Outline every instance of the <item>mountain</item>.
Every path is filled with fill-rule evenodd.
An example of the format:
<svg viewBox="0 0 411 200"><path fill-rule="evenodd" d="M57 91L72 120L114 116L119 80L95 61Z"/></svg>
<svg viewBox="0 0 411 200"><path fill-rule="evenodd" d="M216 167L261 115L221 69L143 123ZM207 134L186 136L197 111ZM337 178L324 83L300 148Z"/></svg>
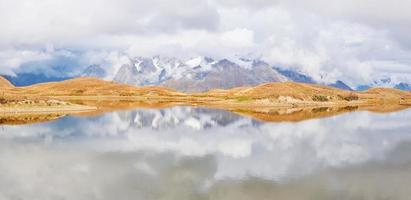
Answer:
<svg viewBox="0 0 411 200"><path fill-rule="evenodd" d="M367 90L371 88L371 86L367 85L358 85L356 88L357 91L363 91Z"/></svg>
<svg viewBox="0 0 411 200"><path fill-rule="evenodd" d="M172 57L155 56L153 57L141 57L129 58L128 63L122 65L114 75L113 81L138 86L163 86L186 92L199 92L217 88L226 89L235 87L254 86L264 83L273 82L285 82L290 81L304 83L325 85L351 91L353 90L347 84L340 80L330 84L320 80L318 82L308 75L296 70L271 65L259 59L240 57L216 60L209 57L200 56L186 60L182 60ZM6 79L16 86L26 86L39 83L63 81L74 77L55 77L35 72L37 73L17 73L16 76L5 76ZM372 87L385 87L396 88L404 90L409 90L409 84L405 83L396 83L388 77L383 77L366 84L356 86L355 89L361 91L366 90ZM102 78L106 79L108 74L106 70L99 65L90 65L81 73L75 77L89 77Z"/></svg>
<svg viewBox="0 0 411 200"><path fill-rule="evenodd" d="M411 84L401 82L401 83L395 85L394 88L407 91L411 91Z"/></svg>
<svg viewBox="0 0 411 200"><path fill-rule="evenodd" d="M186 69L182 67L184 63L174 58L165 58L158 56L154 56L156 57L149 58L138 57L130 60L130 62L120 67L113 80L117 82L130 84L139 86L156 85L160 85L164 80L172 78L179 78L182 72L186 71Z"/></svg>
<svg viewBox="0 0 411 200"><path fill-rule="evenodd" d="M411 89L411 84L409 83L403 82L399 82L393 81L390 77L384 76L382 77L376 78L376 79L367 84L358 85L356 88L357 91L362 91L367 90L371 88L377 87L382 88L393 88L406 91L410 91Z"/></svg>
<svg viewBox="0 0 411 200"><path fill-rule="evenodd" d="M161 85L183 91L204 91L215 88L229 88L243 86L254 86L262 83L271 82L284 82L290 80L268 64L259 60L254 60L242 59L238 63L225 59L217 61L207 57L197 57L184 62L174 58L156 56L152 58L143 58L139 57L134 59L130 59L130 63L123 65L116 74L113 80L116 82L131 84L140 86L153 85Z"/></svg>
<svg viewBox="0 0 411 200"><path fill-rule="evenodd" d="M293 82L308 83L315 83L315 81L309 76L303 74L299 72L289 69L284 69L277 67L274 68L281 74L286 77L290 80L295 81Z"/></svg>
<svg viewBox="0 0 411 200"><path fill-rule="evenodd" d="M87 77L104 78L107 74L107 72L99 65L90 65L82 72L80 76L83 77Z"/></svg>
<svg viewBox="0 0 411 200"><path fill-rule="evenodd" d="M227 59L222 59L221 61L215 62L208 66L206 65L200 65L182 74L181 78L175 78L165 81L163 85L180 90L187 91L205 91L216 88L220 88L224 89L245 86L254 86L268 82L284 82L289 80L286 77L280 74L266 63L261 61L254 60L245 62L243 66L242 66Z"/></svg>
<svg viewBox="0 0 411 200"><path fill-rule="evenodd" d="M40 83L50 82L54 82L61 81L73 78L74 77L50 77L40 73L39 74L29 73L19 73L14 76L4 75L4 78L11 82L13 85L18 86L27 86Z"/></svg>
<svg viewBox="0 0 411 200"><path fill-rule="evenodd" d="M295 70L282 68L278 67L274 67L278 72L286 77L290 80L294 82L304 83L315 84L320 84L329 86L345 90L353 91L353 89L347 85L347 84L340 80L338 80L334 83L320 83L316 82L313 78L309 76L299 72Z"/></svg>
<svg viewBox="0 0 411 200"><path fill-rule="evenodd" d="M224 89L247 86L255 86L263 83L276 82L284 82L289 81L314 84L318 83L311 77L295 70L271 66L267 63L259 59L239 58L231 60L225 59L217 60L207 57L202 56L190 59L185 62L175 58L156 56L151 58L138 57L130 60L130 62L122 66L116 74L113 80L116 82L130 84L138 86L159 85L169 87L180 91L191 92L199 92L217 88ZM339 79L336 83L324 84L336 88L352 91L353 89Z"/></svg>
<svg viewBox="0 0 411 200"><path fill-rule="evenodd" d="M330 84L327 85L329 86L337 88L344 90L352 91L354 90L342 81L338 80L334 83Z"/></svg>

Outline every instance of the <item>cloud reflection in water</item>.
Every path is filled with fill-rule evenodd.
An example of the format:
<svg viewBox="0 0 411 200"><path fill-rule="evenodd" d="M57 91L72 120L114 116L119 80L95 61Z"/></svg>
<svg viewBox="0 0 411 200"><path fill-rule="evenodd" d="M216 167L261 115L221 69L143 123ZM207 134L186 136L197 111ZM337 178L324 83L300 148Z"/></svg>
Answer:
<svg viewBox="0 0 411 200"><path fill-rule="evenodd" d="M253 199L261 197L320 199L338 198L347 199L374 199L385 198L404 199L411 194L405 186L411 184L411 147L411 125L408 121L411 117L411 111L385 114L375 114L367 112L355 112L323 119L317 119L294 123L267 123L259 122L223 111L176 107L162 110L141 110L113 113L91 118L68 117L58 121L41 124L22 126L5 126L0 135L0 199L86 199L181 199ZM391 184L386 186L387 180Z"/></svg>

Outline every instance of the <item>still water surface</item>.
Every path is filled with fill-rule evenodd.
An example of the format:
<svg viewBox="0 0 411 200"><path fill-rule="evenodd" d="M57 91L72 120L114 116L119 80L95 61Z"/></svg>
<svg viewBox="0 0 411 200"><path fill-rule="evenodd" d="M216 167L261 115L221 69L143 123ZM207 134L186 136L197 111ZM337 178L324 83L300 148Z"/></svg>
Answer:
<svg viewBox="0 0 411 200"><path fill-rule="evenodd" d="M161 110L140 109L132 111L115 112L93 117L66 117L56 121L39 124L15 126L2 126L0 130L0 200L17 199L43 200L66 199L86 200L125 199L236 199L280 199L284 200L305 199L313 200L330 199L377 200L396 199L411 199L411 110L389 113L354 112L322 119L313 119L295 123L288 122L272 123L258 121L223 111L184 107L175 107Z"/></svg>

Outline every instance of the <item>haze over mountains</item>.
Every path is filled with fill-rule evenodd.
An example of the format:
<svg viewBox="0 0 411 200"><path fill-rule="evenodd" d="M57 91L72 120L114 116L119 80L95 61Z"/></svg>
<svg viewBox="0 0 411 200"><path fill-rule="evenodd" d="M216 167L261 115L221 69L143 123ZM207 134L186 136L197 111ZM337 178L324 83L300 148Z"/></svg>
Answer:
<svg viewBox="0 0 411 200"><path fill-rule="evenodd" d="M365 90L371 87L389 87L404 90L411 90L411 84L402 82L397 83L391 80L389 77L366 84L350 86L340 80L330 83L323 80L315 80L307 74L288 68L280 67L272 65L262 60L239 57L235 59L216 59L201 56L186 60L182 60L172 57L155 56L153 57L140 57L130 58L128 63L122 65L114 74L110 76L106 68L96 65L91 65L85 68L83 72L75 76L59 77L50 77L40 73L21 73L16 76L6 76L7 79L17 86L22 86L45 82L59 81L76 77L96 77L120 83L124 83L139 86L164 86L187 92L206 91L215 88L222 88L226 89L235 87L248 86L255 86L263 83L272 82L285 82L289 81L305 83L316 83L330 86L345 90Z"/></svg>

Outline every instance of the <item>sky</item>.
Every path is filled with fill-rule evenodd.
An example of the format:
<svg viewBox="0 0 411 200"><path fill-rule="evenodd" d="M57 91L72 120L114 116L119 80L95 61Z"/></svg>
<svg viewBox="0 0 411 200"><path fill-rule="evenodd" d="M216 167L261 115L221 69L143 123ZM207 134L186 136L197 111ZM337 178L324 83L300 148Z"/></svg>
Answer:
<svg viewBox="0 0 411 200"><path fill-rule="evenodd" d="M12 75L17 72L42 72L55 75L67 75L74 74L92 64L99 64L112 69L126 61L128 57L162 55L186 59L197 56L208 56L219 59L242 55L263 59L271 64L296 69L312 76L316 79L331 81L338 79L343 80L352 85L371 82L378 78L390 77L395 81L411 82L411 13L408 9L411 5L411 1L407 0L375 1L371 0L254 0L153 0L149 1L119 0L115 1L109 0L0 0L0 73Z"/></svg>

